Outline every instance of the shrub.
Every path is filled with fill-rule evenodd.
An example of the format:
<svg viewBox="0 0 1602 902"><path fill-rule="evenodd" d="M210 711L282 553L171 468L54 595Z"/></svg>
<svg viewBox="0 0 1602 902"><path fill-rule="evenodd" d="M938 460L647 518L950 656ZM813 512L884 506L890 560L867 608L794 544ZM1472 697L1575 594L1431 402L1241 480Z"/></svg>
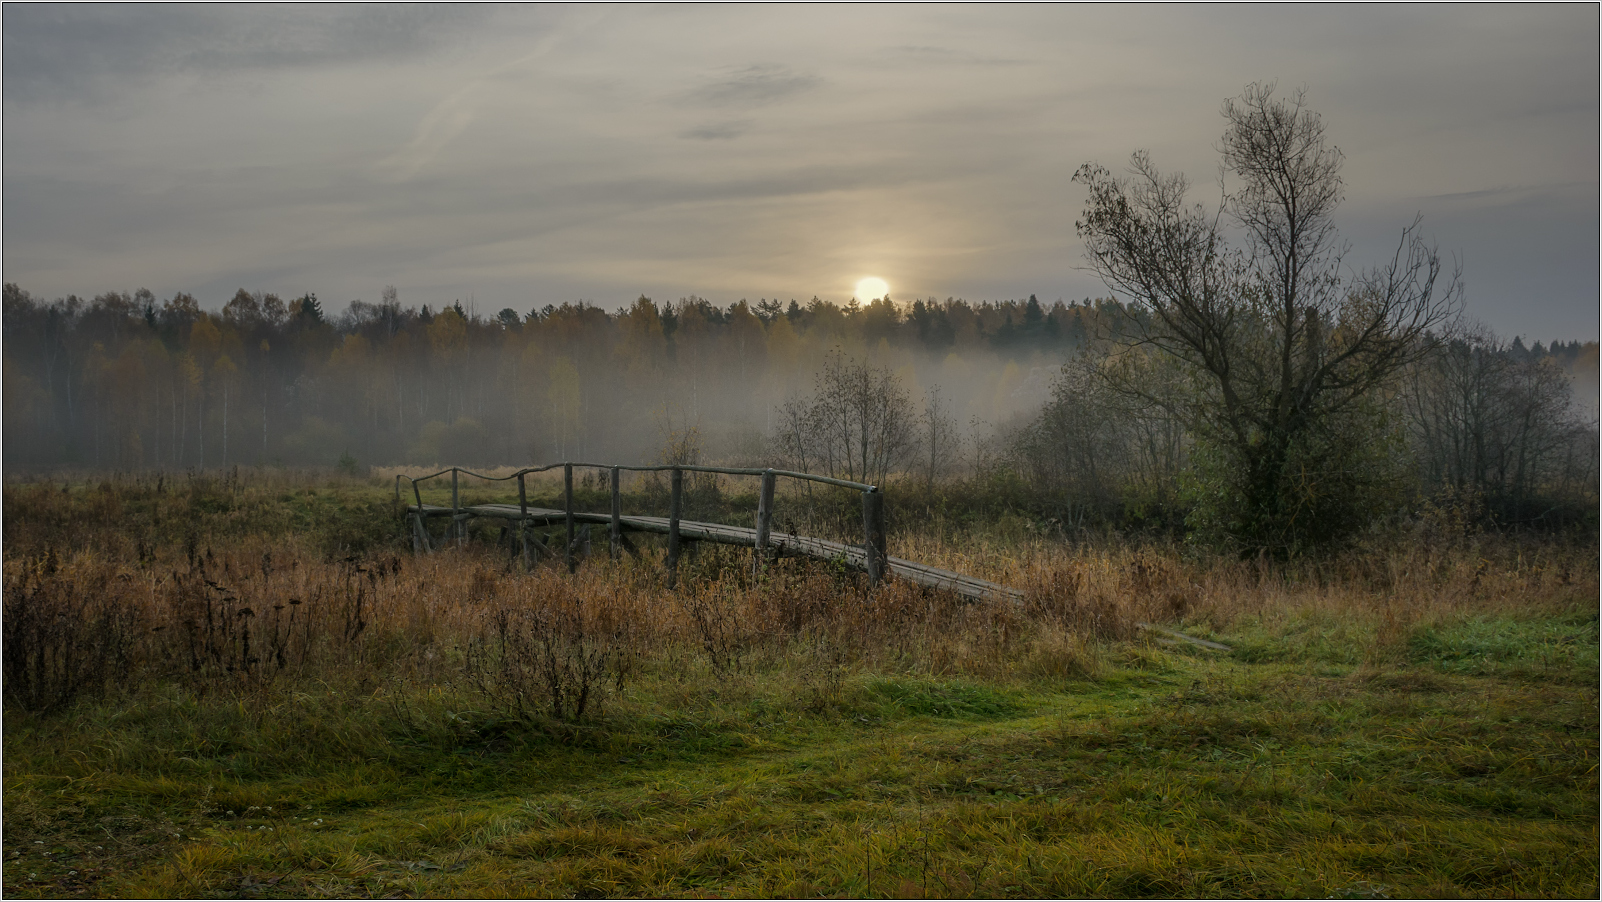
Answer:
<svg viewBox="0 0 1602 902"><path fill-rule="evenodd" d="M465 664L467 681L502 714L524 721L547 717L559 721L577 722L600 709L609 690L621 691L625 682L627 657L624 653L623 630L608 625L573 598L565 596L533 609L497 608L487 618L489 631L470 642Z"/></svg>
<svg viewBox="0 0 1602 902"><path fill-rule="evenodd" d="M111 591L112 573L103 567L64 572L53 549L41 558L25 561L6 574L2 617L4 693L6 701L38 714L63 708L82 695L98 694L106 685L108 678L128 664L127 642L133 630L134 613L117 603L116 593Z"/></svg>

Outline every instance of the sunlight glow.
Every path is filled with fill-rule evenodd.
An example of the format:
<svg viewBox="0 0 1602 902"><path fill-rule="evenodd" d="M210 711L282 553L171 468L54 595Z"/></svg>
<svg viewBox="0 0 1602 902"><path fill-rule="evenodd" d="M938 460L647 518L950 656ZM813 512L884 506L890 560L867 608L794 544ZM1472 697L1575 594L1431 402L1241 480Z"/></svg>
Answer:
<svg viewBox="0 0 1602 902"><path fill-rule="evenodd" d="M870 276L860 279L856 284L855 292L858 300L865 303L885 297L889 294L889 285L884 279Z"/></svg>

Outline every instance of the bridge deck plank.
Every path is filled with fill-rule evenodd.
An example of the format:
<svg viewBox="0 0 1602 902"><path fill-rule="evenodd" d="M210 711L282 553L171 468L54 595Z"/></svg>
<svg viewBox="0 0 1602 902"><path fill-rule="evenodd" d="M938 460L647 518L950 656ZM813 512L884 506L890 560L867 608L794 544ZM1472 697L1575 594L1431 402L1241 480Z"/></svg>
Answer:
<svg viewBox="0 0 1602 902"><path fill-rule="evenodd" d="M1023 596L1017 590L974 577L891 556L888 561L890 571L899 577L923 586L953 592L974 600L1002 599L1019 600ZM854 569L865 570L866 558L861 546L787 533L773 532L768 541L783 554L796 554L826 560L842 558ZM757 531L753 528L685 520L681 520L679 526L681 538L755 547ZM519 505L510 504L487 504L461 507L461 514L466 517L490 517L515 521L524 519ZM628 515L620 518L621 525L628 530L666 534L669 530L669 518ZM565 511L533 507L527 509L527 522L548 526L566 522ZM610 515L575 511L574 516L576 523L608 525ZM453 508L424 504L421 511L425 517L451 516ZM417 513L417 506L407 507L408 513Z"/></svg>

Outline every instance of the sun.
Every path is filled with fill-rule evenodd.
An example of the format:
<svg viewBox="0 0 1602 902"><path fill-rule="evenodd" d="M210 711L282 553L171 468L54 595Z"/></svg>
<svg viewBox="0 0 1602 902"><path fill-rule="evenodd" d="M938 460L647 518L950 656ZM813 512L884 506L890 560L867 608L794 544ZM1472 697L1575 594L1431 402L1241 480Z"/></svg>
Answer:
<svg viewBox="0 0 1602 902"><path fill-rule="evenodd" d="M886 297L889 293L889 285L883 278L869 276L861 279L856 283L855 290L856 296L860 301L867 302Z"/></svg>

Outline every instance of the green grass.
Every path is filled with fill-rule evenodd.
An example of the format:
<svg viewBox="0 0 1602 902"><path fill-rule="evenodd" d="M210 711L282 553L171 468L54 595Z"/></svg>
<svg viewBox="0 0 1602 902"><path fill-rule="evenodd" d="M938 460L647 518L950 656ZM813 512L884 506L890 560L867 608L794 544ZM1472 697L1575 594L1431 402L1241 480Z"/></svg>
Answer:
<svg viewBox="0 0 1602 902"><path fill-rule="evenodd" d="M792 679L783 668L732 676L714 690L702 679L653 673L589 725L539 728L495 721L440 687L301 686L235 698L199 698L169 687L43 719L7 714L4 889L8 896L953 896L1591 897L1598 891L1596 620L1566 617L1419 627L1406 639L1404 658L1380 670L1339 660L1257 663L1214 653L1135 644L1109 646L1094 681L993 683L889 674L838 674L831 688Z"/></svg>

